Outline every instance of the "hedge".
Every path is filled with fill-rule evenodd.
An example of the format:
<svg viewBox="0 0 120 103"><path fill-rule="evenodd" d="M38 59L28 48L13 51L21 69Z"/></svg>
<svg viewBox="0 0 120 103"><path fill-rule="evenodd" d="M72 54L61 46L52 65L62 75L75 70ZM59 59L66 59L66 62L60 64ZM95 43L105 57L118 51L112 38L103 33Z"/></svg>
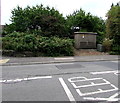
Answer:
<svg viewBox="0 0 120 103"><path fill-rule="evenodd" d="M74 41L70 39L66 39L55 37L44 37L32 34L24 33L15 32L10 34L9 34L2 38L2 46L3 50L14 50L16 52L22 52L26 51L35 52L40 52L46 56L69 56L73 55L73 45Z"/></svg>

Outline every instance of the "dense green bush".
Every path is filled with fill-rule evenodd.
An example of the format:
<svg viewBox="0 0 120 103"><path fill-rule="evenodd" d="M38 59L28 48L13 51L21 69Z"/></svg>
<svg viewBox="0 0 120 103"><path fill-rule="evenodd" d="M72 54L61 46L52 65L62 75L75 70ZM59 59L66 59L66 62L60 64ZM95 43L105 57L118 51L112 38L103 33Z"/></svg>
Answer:
<svg viewBox="0 0 120 103"><path fill-rule="evenodd" d="M3 36L2 43L2 47L3 49L12 50L19 52L24 51L34 51L35 50L36 38L33 36L35 35L24 33L12 32L14 33L9 34L4 37Z"/></svg>
<svg viewBox="0 0 120 103"><path fill-rule="evenodd" d="M36 35L36 36L33 34L21 33L16 32L9 34L4 37L3 38L2 43L3 43L2 47L3 45L3 50L13 50L17 52L29 51L34 52L40 52L46 56L68 56L73 55L73 40L69 39L63 39L56 37L44 37Z"/></svg>
<svg viewBox="0 0 120 103"><path fill-rule="evenodd" d="M103 44L104 47L106 52L110 52L111 51L112 43L113 41L108 38L105 38L102 44Z"/></svg>
<svg viewBox="0 0 120 103"><path fill-rule="evenodd" d="M39 40L38 45L39 51L45 52L44 53L48 56L58 56L63 55L64 57L64 55L68 56L73 55L73 40L69 39L63 39L55 37L47 38L49 37L40 37L42 38L38 38L38 42Z"/></svg>

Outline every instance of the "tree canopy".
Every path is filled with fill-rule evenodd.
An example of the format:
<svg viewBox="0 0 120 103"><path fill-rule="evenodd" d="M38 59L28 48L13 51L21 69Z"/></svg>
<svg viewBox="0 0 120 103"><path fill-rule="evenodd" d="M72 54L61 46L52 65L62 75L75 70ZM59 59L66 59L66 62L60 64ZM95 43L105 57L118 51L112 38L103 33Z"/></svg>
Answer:
<svg viewBox="0 0 120 103"><path fill-rule="evenodd" d="M120 44L119 46L120 42L120 5L119 4L115 5L112 4L111 8L108 12L107 14L106 29L106 37L112 40L113 40L112 50L116 52L119 52L119 55L120 53L119 51L120 51Z"/></svg>
<svg viewBox="0 0 120 103"><path fill-rule="evenodd" d="M74 12L74 13L68 16L67 17L67 24L69 28L73 26L77 26L81 28L80 32L81 31L88 32L97 32L98 33L97 40L98 44L100 41L101 43L104 37L105 31L105 21L102 19L96 16L94 16L90 13L87 13L83 10L81 9Z"/></svg>
<svg viewBox="0 0 120 103"><path fill-rule="evenodd" d="M18 6L11 11L12 14L11 19L11 24L5 26L3 34L5 34L3 38L3 49L8 50L13 50L17 52L22 52L29 51L34 52L36 51L41 53L44 54L44 53L50 56L67 55L73 55L73 46L74 40L68 39L72 37L73 37L71 27L75 27L74 26L82 28L79 30L82 32L97 32L97 43L102 43L104 37L105 31L105 21L100 18L96 16L94 16L90 13L86 13L85 11L81 9L76 11L74 11L74 13L69 15L65 18L62 14L59 13L59 11L49 7L45 7L41 4L42 5L37 5L32 7L28 6L25 8L23 8ZM67 36L67 40L66 38Z"/></svg>
<svg viewBox="0 0 120 103"><path fill-rule="evenodd" d="M12 23L8 25L6 25L6 27L4 31L5 34L8 34L14 32L14 31L19 32L25 32L39 35L49 37L53 36L64 37L72 37L72 32L71 27L76 26L80 27L81 28L80 31L91 32L96 32L98 33L97 38L97 43L101 43L103 40L105 32L105 24L104 20L96 16L94 16L90 13L86 13L85 11L81 9L73 12L74 13L69 15L65 18L61 13L60 15L59 11L49 7L45 7L41 4L42 5L38 5L31 7L27 6L27 7L23 9L24 8L19 7L19 6L13 9L11 13L12 13L11 21Z"/></svg>
<svg viewBox="0 0 120 103"><path fill-rule="evenodd" d="M53 8L48 7L47 5L47 7L43 7L43 5L38 5L34 7L30 7L28 6L25 8L24 9L18 6L17 8L13 9L11 13L12 13L12 15L11 19L12 23L11 24L6 26L6 30L5 28L6 33L11 33L15 31L18 32L26 32L38 34L45 36L56 36L56 35L61 37L65 35L66 33L65 23L65 19L62 15L62 14L58 13L60 12L58 11Z"/></svg>

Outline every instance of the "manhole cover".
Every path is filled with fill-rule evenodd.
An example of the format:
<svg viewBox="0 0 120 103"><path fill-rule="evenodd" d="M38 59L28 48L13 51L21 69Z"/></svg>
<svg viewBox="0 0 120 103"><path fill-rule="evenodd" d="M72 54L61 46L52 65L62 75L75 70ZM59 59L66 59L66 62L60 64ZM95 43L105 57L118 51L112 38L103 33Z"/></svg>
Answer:
<svg viewBox="0 0 120 103"><path fill-rule="evenodd" d="M85 67L79 64L65 64L63 65L57 65L55 66L59 69L77 69Z"/></svg>

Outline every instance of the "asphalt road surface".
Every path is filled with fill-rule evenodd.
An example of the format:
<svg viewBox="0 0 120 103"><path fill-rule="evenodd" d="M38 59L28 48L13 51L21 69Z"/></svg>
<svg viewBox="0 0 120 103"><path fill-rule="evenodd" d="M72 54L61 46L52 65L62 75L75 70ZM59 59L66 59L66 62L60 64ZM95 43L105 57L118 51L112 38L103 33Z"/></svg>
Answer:
<svg viewBox="0 0 120 103"><path fill-rule="evenodd" d="M3 66L2 69L2 76L0 82L1 85L2 83L2 101L71 101L69 102L78 101L88 101L97 102L102 101L111 102L120 100L119 95L120 95L119 88L119 83L118 85L119 77L120 73L118 69L118 61L99 61L97 62L79 62L67 63L49 64L45 64L27 65L7 66Z"/></svg>

